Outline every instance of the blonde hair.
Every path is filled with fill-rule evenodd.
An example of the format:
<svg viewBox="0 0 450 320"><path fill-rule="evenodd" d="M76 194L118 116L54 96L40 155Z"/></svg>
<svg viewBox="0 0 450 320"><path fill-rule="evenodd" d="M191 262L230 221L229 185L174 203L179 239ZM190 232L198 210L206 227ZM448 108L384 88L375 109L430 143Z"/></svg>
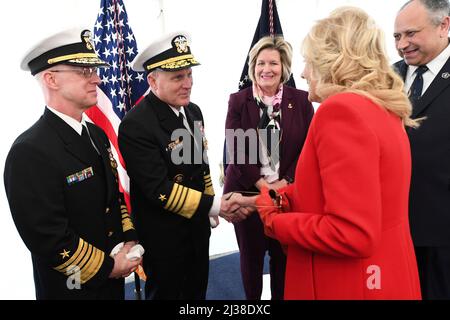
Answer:
<svg viewBox="0 0 450 320"><path fill-rule="evenodd" d="M404 91L404 85L403 81L392 68L387 58L384 43L384 35L367 13L360 9L352 7L342 7L333 11L329 17L318 21L303 41L302 53L307 63L311 65L313 72L313 77L317 78L316 94L323 99L340 92L353 92L365 96L401 118L405 126L418 127L418 121L411 119L412 108L407 96Z"/></svg>
<svg viewBox="0 0 450 320"><path fill-rule="evenodd" d="M248 75L250 79L253 83L257 83L254 75L257 58L260 52L265 49L272 49L278 51L280 54L280 58L282 69L281 83L286 83L289 79L291 74L292 52L292 46L281 36L267 36L260 39L252 48L249 53L249 58L248 67L249 65Z"/></svg>

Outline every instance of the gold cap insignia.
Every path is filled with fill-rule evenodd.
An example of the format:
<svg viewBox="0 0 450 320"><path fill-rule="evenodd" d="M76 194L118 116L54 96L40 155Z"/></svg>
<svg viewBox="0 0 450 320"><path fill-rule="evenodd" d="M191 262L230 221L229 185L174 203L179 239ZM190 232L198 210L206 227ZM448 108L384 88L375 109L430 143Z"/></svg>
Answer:
<svg viewBox="0 0 450 320"><path fill-rule="evenodd" d="M178 37L174 38L173 43L173 44L176 48L178 53L187 53L189 50L188 46L188 42L185 36L179 35Z"/></svg>
<svg viewBox="0 0 450 320"><path fill-rule="evenodd" d="M81 38L82 40L85 44L88 50L93 50L93 46L91 41L92 37L91 31L87 30L84 30L81 35Z"/></svg>

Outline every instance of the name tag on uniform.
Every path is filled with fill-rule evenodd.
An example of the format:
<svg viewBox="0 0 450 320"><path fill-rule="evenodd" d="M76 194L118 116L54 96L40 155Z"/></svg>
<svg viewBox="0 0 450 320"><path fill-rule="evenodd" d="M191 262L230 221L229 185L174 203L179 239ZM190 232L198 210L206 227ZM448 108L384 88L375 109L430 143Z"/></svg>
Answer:
<svg viewBox="0 0 450 320"><path fill-rule="evenodd" d="M93 176L94 175L92 166L87 168L81 171L73 174L66 177L66 181L69 186L79 182L81 182Z"/></svg>

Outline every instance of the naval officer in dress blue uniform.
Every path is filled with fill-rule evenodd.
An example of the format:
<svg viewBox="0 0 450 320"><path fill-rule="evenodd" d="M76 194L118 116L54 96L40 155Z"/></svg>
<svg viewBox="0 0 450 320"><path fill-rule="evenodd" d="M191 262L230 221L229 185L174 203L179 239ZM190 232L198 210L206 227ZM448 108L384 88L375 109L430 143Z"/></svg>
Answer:
<svg viewBox="0 0 450 320"><path fill-rule="evenodd" d="M13 144L6 160L4 175L5 188L13 218L21 237L31 253L37 299L124 299L124 277L131 273L141 261L139 254L132 259L129 252L136 244L136 233L118 186L116 164L106 135L102 130L83 118L83 112L97 103L97 86L100 82L97 72L97 67L105 67L109 65L98 58L90 40L90 30L70 29L51 36L37 43L25 56L21 65L22 69L29 71L38 81L43 91L46 104L44 114L34 125L19 136Z"/></svg>
<svg viewBox="0 0 450 320"><path fill-rule="evenodd" d="M204 130L203 116L199 106L189 101L192 85L192 67L199 64L191 52L189 35L184 32L176 32L165 36L153 43L136 57L132 66L134 70L146 72L151 91L143 100L124 117L119 129L119 146L125 161L130 180L130 194L137 230L141 241L146 249L144 257L144 268L148 278L145 291L147 299L205 299L208 278L210 223L215 227L220 206L220 198L213 205L214 191L206 156L207 142Z"/></svg>

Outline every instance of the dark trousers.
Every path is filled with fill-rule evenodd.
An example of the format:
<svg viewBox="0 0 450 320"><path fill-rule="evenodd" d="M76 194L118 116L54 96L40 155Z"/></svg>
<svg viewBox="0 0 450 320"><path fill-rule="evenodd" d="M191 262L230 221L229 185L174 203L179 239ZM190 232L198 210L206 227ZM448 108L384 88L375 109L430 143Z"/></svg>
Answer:
<svg viewBox="0 0 450 320"><path fill-rule="evenodd" d="M422 299L427 300L450 300L450 247L415 247L415 250L417 261L422 294Z"/></svg>
<svg viewBox="0 0 450 320"><path fill-rule="evenodd" d="M279 242L269 237L265 236L262 222L259 217L258 213L254 213L245 220L234 224L237 240L240 252L240 261L243 284L247 300L260 300L261 298L263 283L263 275L264 259L266 251L269 251L270 261L271 296L273 300L282 300L284 295L284 286L286 262L286 257Z"/></svg>
<svg viewBox="0 0 450 320"><path fill-rule="evenodd" d="M198 250L192 250L191 254L183 257L161 260L156 260L144 259L144 268L147 278L145 289L146 300L205 300L208 282L209 262L209 250L207 248L201 252Z"/></svg>

